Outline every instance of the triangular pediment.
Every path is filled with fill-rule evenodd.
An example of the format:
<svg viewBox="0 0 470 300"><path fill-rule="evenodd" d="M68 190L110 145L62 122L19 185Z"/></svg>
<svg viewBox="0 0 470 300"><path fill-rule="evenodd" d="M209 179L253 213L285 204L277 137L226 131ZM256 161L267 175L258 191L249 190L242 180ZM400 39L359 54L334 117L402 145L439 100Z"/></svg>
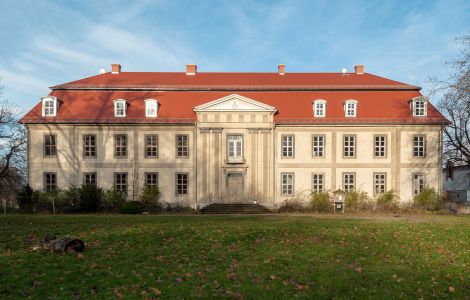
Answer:
<svg viewBox="0 0 470 300"><path fill-rule="evenodd" d="M194 108L194 112L207 111L243 111L266 112L275 112L276 108L266 104L257 101L237 94L233 94L217 99L213 101L200 105Z"/></svg>

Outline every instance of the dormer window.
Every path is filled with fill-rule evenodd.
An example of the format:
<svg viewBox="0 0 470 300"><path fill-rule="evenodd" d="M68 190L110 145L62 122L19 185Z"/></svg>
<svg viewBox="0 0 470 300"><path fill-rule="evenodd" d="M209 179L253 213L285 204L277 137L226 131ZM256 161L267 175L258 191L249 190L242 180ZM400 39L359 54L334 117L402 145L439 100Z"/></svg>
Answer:
<svg viewBox="0 0 470 300"><path fill-rule="evenodd" d="M313 104L314 116L315 117L325 117L326 115L326 100L320 99L319 100L315 100Z"/></svg>
<svg viewBox="0 0 470 300"><path fill-rule="evenodd" d="M42 97L42 116L45 117L54 117L57 115L58 103L57 98L52 96Z"/></svg>
<svg viewBox="0 0 470 300"><path fill-rule="evenodd" d="M347 100L344 105L345 115L347 117L356 117L357 111L357 102L359 101L353 100Z"/></svg>
<svg viewBox="0 0 470 300"><path fill-rule="evenodd" d="M158 107L158 101L153 99L149 99L145 100L145 111L146 117L157 117Z"/></svg>
<svg viewBox="0 0 470 300"><path fill-rule="evenodd" d="M427 98L425 97L419 96L421 97L417 97L413 98L411 103L413 115L415 117L422 117L427 115Z"/></svg>
<svg viewBox="0 0 470 300"><path fill-rule="evenodd" d="M126 116L126 112L127 106L126 100L120 99L114 101L114 113L115 117L124 117Z"/></svg>

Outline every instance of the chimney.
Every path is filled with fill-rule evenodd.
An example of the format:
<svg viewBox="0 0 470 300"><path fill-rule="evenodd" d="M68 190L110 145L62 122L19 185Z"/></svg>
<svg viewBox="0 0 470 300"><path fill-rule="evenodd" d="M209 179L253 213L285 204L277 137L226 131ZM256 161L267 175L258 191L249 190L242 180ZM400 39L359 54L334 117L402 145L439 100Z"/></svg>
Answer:
<svg viewBox="0 0 470 300"><path fill-rule="evenodd" d="M197 69L197 65L193 64L187 64L186 67L186 75L196 75Z"/></svg>
<svg viewBox="0 0 470 300"><path fill-rule="evenodd" d="M359 74L360 75L364 74L364 65L356 65L355 68L355 74Z"/></svg>
<svg viewBox="0 0 470 300"><path fill-rule="evenodd" d="M285 64L279 64L278 67L278 74L281 75L285 75Z"/></svg>
<svg viewBox="0 0 470 300"><path fill-rule="evenodd" d="M111 64L111 73L114 74L120 74L121 72L121 65L119 64Z"/></svg>

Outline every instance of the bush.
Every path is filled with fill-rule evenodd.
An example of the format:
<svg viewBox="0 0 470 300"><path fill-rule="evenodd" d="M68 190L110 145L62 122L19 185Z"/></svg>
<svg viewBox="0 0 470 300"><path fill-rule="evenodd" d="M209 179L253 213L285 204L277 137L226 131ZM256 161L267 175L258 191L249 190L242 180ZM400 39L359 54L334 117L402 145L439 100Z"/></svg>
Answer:
<svg viewBox="0 0 470 300"><path fill-rule="evenodd" d="M158 187L145 186L143 190L142 194L140 198L142 202L143 202L145 206L145 210L149 212L160 212L162 209L160 202L159 204L160 192Z"/></svg>
<svg viewBox="0 0 470 300"><path fill-rule="evenodd" d="M119 210L126 201L126 193L112 189L106 191L103 195L101 203L101 209L106 212L115 212L119 211Z"/></svg>
<svg viewBox="0 0 470 300"><path fill-rule="evenodd" d="M123 205L119 208L118 212L122 214L140 214L144 212L145 210L145 205L143 202L139 201L129 201L122 204Z"/></svg>
<svg viewBox="0 0 470 300"><path fill-rule="evenodd" d="M69 213L74 212L78 212L80 209L79 205L80 199L80 188L72 186L65 190L57 190L54 194L50 194L50 198L54 197L54 204L57 212ZM52 198L51 201L52 203Z"/></svg>
<svg viewBox="0 0 470 300"><path fill-rule="evenodd" d="M26 185L18 192L17 197L18 204L20 208L21 211L25 213L31 213L33 212L33 208L36 204L37 200L37 195L35 195L35 191L28 185Z"/></svg>
<svg viewBox="0 0 470 300"><path fill-rule="evenodd" d="M422 192L417 195L413 198L413 203L416 208L421 209L429 211L436 211L442 209L443 205L443 202L441 198L433 188L425 187Z"/></svg>
<svg viewBox="0 0 470 300"><path fill-rule="evenodd" d="M393 190L390 190L379 196L376 200L377 209L380 210L394 210L398 209L398 197L394 192Z"/></svg>
<svg viewBox="0 0 470 300"><path fill-rule="evenodd" d="M168 204L166 208L166 212L175 213L179 213L186 214L191 213L196 213L195 209L194 209L187 205L182 204L178 204L172 207L172 206Z"/></svg>
<svg viewBox="0 0 470 300"><path fill-rule="evenodd" d="M329 212L333 211L333 204L331 200L331 196L330 196L329 192L312 192L310 196L311 198L311 202L310 202L312 210L316 211L317 212Z"/></svg>
<svg viewBox="0 0 470 300"><path fill-rule="evenodd" d="M369 205L369 199L368 194L364 191L358 190L354 190L346 193L345 198L345 209L349 211L356 212L365 209L367 209Z"/></svg>
<svg viewBox="0 0 470 300"><path fill-rule="evenodd" d="M93 185L82 185L79 191L79 207L80 211L85 212L96 212L101 206L103 195L103 189Z"/></svg>
<svg viewBox="0 0 470 300"><path fill-rule="evenodd" d="M299 199L295 198L291 198L293 199L289 199L285 200L279 208L278 212L281 213L303 212L309 211L308 207L302 202Z"/></svg>

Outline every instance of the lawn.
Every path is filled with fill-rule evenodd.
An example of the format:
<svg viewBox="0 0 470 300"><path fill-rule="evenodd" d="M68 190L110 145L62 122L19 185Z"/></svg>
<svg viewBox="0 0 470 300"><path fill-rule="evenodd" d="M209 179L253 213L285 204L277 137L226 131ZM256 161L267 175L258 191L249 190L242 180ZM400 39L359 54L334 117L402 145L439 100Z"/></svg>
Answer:
<svg viewBox="0 0 470 300"><path fill-rule="evenodd" d="M21 298L50 299L159 298L237 298L252 299L271 298L275 299L306 298L470 298L470 217L456 216L435 216L390 218L341 216L148 216L96 215L47 216L26 215L0 217L0 299ZM83 255L74 253L62 254L50 253L44 250L32 251L32 247L42 236L51 234L79 237L85 241L87 247Z"/></svg>

